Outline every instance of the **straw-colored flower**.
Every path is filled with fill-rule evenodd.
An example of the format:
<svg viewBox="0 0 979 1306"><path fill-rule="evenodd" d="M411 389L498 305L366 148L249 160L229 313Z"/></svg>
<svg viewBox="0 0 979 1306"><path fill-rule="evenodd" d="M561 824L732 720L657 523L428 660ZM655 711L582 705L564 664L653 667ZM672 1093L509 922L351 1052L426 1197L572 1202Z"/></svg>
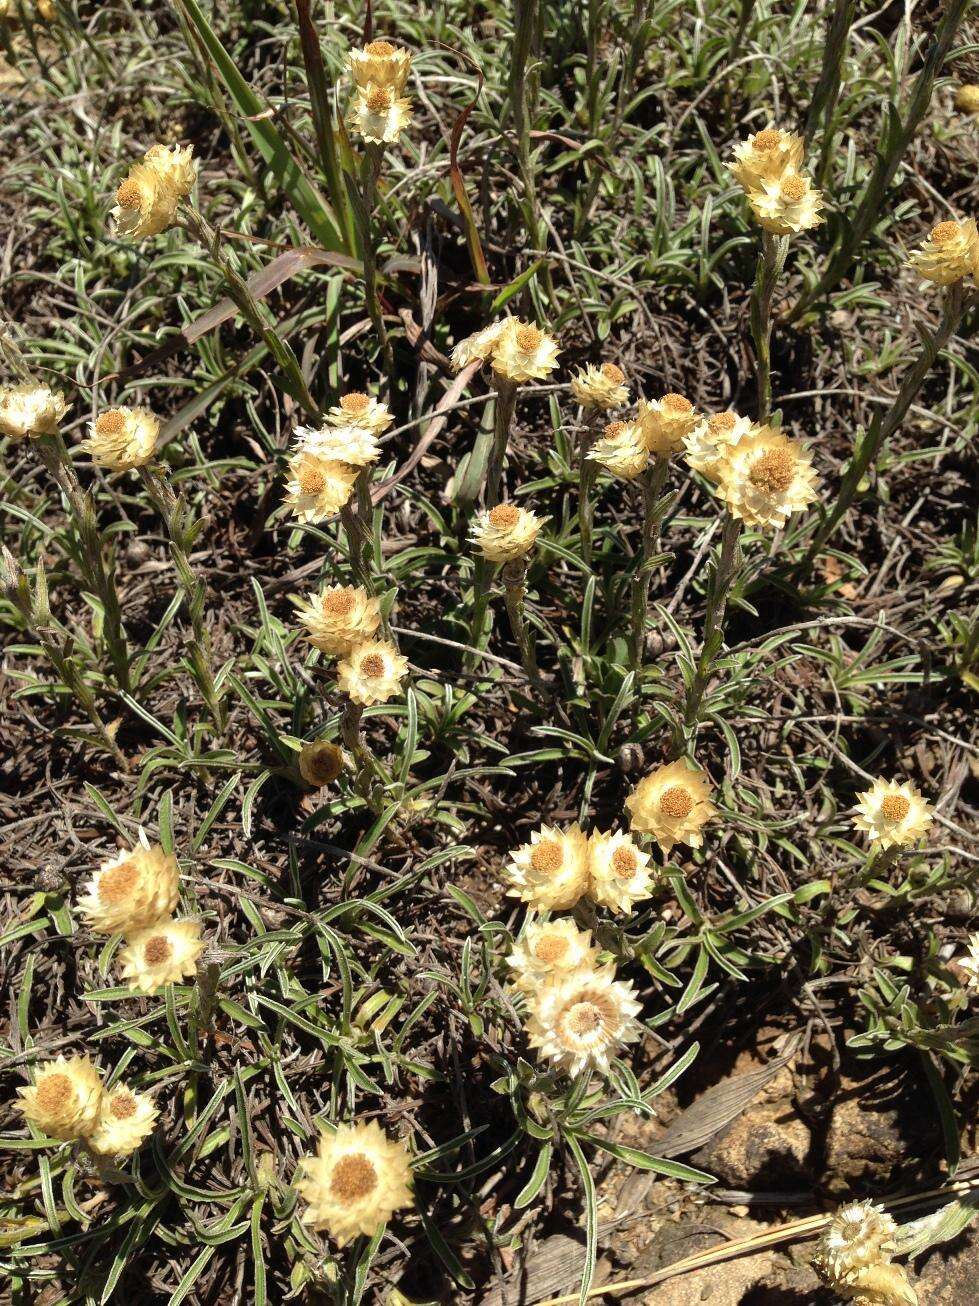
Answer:
<svg viewBox="0 0 979 1306"><path fill-rule="evenodd" d="M816 475L811 463L811 455L803 444L788 438L780 431L767 426L756 426L727 452L720 464L718 492L733 515L752 527L781 528L792 512L798 511L817 498Z"/></svg>
<svg viewBox="0 0 979 1306"><path fill-rule="evenodd" d="M399 94L403 91L409 75L412 57L410 51L403 47L397 47L384 39L369 42L363 49L351 49L348 53L348 64L350 72L357 86L366 90L371 86L390 87Z"/></svg>
<svg viewBox="0 0 979 1306"><path fill-rule="evenodd" d="M328 585L308 600L293 599L297 609L297 616L307 630L307 638L315 647L328 654L338 656L348 653L353 647L371 638L380 626L380 602L361 587Z"/></svg>
<svg viewBox="0 0 979 1306"><path fill-rule="evenodd" d="M581 931L571 918L563 917L545 921L528 921L521 936L506 961L514 972L514 986L520 990L532 993L546 980L566 975L584 968L595 967L600 949L591 945L591 931Z"/></svg>
<svg viewBox="0 0 979 1306"><path fill-rule="evenodd" d="M508 501L478 515L471 530L470 539L485 559L499 563L505 563L527 555L533 548L546 519L538 517L531 511Z"/></svg>
<svg viewBox="0 0 979 1306"><path fill-rule="evenodd" d="M170 984L178 982L197 973L197 960L205 946L201 936L201 921L192 919L159 921L145 928L127 934L126 945L119 953L120 973L135 993L152 994Z"/></svg>
<svg viewBox="0 0 979 1306"><path fill-rule="evenodd" d="M638 401L637 422L646 448L655 458L668 458L685 446L684 442L702 420L686 396L671 392L657 400L647 401L641 397Z"/></svg>
<svg viewBox="0 0 979 1306"><path fill-rule="evenodd" d="M599 366L589 365L577 372L571 381L570 387L573 398L584 407L608 411L628 404L630 392L623 371L613 363L606 363Z"/></svg>
<svg viewBox="0 0 979 1306"><path fill-rule="evenodd" d="M969 276L976 278L979 274L979 232L973 218L959 222L948 220L934 226L925 241L910 255L909 262L923 278L940 285L949 285L960 281Z"/></svg>
<svg viewBox="0 0 979 1306"><path fill-rule="evenodd" d="M94 1130L86 1139L89 1147L99 1155L116 1157L127 1156L136 1151L152 1131L159 1113L151 1097L147 1094L136 1092L121 1084L103 1092L97 1122Z"/></svg>
<svg viewBox="0 0 979 1306"><path fill-rule="evenodd" d="M300 521L308 523L320 522L336 514L350 499L358 469L345 463L321 458L303 448L289 459L289 478L287 482L285 500Z"/></svg>
<svg viewBox="0 0 979 1306"><path fill-rule="evenodd" d="M45 385L29 382L20 384L0 386L0 434L16 439L33 438L57 433L68 406L65 398Z"/></svg>
<svg viewBox="0 0 979 1306"><path fill-rule="evenodd" d="M173 224L179 202L188 195L196 179L198 166L189 147L158 145L149 148L143 160L133 165L116 192L116 202L111 213L115 235L139 240L160 233Z"/></svg>
<svg viewBox="0 0 979 1306"><path fill-rule="evenodd" d="M979 114L979 85L973 84L963 84L957 88L954 99L955 107L962 112L974 115Z"/></svg>
<svg viewBox="0 0 979 1306"><path fill-rule="evenodd" d="M17 1106L27 1121L49 1137L70 1141L85 1136L94 1128L98 1118L102 1091L99 1072L87 1056L58 1057L37 1069L33 1085L19 1089Z"/></svg>
<svg viewBox="0 0 979 1306"><path fill-rule="evenodd" d="M332 783L338 778L344 768L344 757L342 749L334 743L324 740L317 740L303 744L298 760L298 769L303 780L313 788L320 788Z"/></svg>
<svg viewBox="0 0 979 1306"><path fill-rule="evenodd" d="M89 427L89 437L80 443L79 448L88 454L97 465L111 471L127 471L146 465L153 458L160 430L160 421L149 408L116 407L105 411Z"/></svg>
<svg viewBox="0 0 979 1306"><path fill-rule="evenodd" d="M399 654L392 643L382 640L368 640L354 646L337 667L338 686L355 703L365 706L386 702L399 693L408 666L406 658Z"/></svg>
<svg viewBox="0 0 979 1306"><path fill-rule="evenodd" d="M508 319L504 330L497 340L491 354L492 368L497 375L515 384L521 384L531 380L544 378L557 367L558 348L555 340L540 328L517 319Z"/></svg>
<svg viewBox="0 0 979 1306"><path fill-rule="evenodd" d="M639 849L629 835L623 833L594 831L590 837L589 855L590 877L589 894L593 900L615 912L630 913L636 901L650 897L653 891L653 881L650 869L651 856Z"/></svg>
<svg viewBox="0 0 979 1306"><path fill-rule="evenodd" d="M161 179L175 195L178 200L186 198L190 193L197 179L199 166L198 161L193 158L193 148L189 146L154 144L146 153L144 161L157 172Z"/></svg>
<svg viewBox="0 0 979 1306"><path fill-rule="evenodd" d="M960 975L964 988L971 992L979 992L979 933L972 933L967 940L966 953L960 957L954 959L953 966Z"/></svg>
<svg viewBox="0 0 979 1306"><path fill-rule="evenodd" d="M748 192L748 200L755 218L763 228L775 234L784 236L812 229L825 220L821 214L823 203L822 193L813 186L806 174L791 172L773 180L764 180L759 187Z"/></svg>
<svg viewBox="0 0 979 1306"><path fill-rule="evenodd" d="M410 1158L405 1145L398 1140L389 1139L374 1121L365 1124L340 1125L333 1134L322 1132L316 1156L302 1158L302 1178L294 1185L308 1205L302 1216L303 1222L328 1233L341 1248L359 1235L374 1236L396 1211L412 1205Z"/></svg>
<svg viewBox="0 0 979 1306"><path fill-rule="evenodd" d="M543 984L532 998L527 1028L530 1045L544 1057L574 1076L586 1070L608 1074L610 1061L624 1044L636 1041L642 1032L635 1018L641 1008L632 985L616 979L614 965L595 969L583 969L566 976L557 977Z"/></svg>
<svg viewBox="0 0 979 1306"><path fill-rule="evenodd" d="M632 829L652 835L665 853L669 853L676 844L685 844L695 849L703 843L702 827L715 815L716 810L710 800L711 788L707 774L682 759L657 768L641 780L625 801Z"/></svg>
<svg viewBox="0 0 979 1306"><path fill-rule="evenodd" d="M903 847L916 844L929 829L933 821L933 809L926 803L913 783L909 781L901 782L876 778L869 789L858 794L857 806L853 809L854 824L858 830L867 834L871 842L882 850L895 846Z"/></svg>
<svg viewBox="0 0 979 1306"><path fill-rule="evenodd" d="M750 136L747 140L735 147L733 163L727 165L736 180L746 192L758 189L763 182L775 180L785 174L797 171L803 161L804 143L801 137L777 128L768 128Z"/></svg>
<svg viewBox="0 0 979 1306"><path fill-rule="evenodd" d="M141 829L138 842L130 849L121 851L114 857L104 862L87 884L77 906L93 931L108 934L142 928L168 916L177 905L179 894L179 870L176 858L158 845L150 844L145 833Z"/></svg>
<svg viewBox="0 0 979 1306"><path fill-rule="evenodd" d="M587 891L589 883L589 857L588 838L575 822L566 830L545 825L531 834L529 843L522 845L511 854L503 874L509 885L507 893L526 902L539 911L563 910L574 906Z"/></svg>
<svg viewBox="0 0 979 1306"><path fill-rule="evenodd" d="M843 1300L866 1306L916 1306L918 1297L909 1284L903 1267L892 1263L898 1225L881 1207L869 1202L856 1202L839 1209L818 1243L812 1265L823 1282Z"/></svg>
<svg viewBox="0 0 979 1306"><path fill-rule="evenodd" d="M490 358L499 340L507 329L511 318L502 318L490 324L479 331L463 339L454 347L451 358L452 371L458 372L471 363L477 361L485 362Z"/></svg>
<svg viewBox="0 0 979 1306"><path fill-rule="evenodd" d="M327 422L334 426L345 427L352 426L364 428L377 437L390 427L394 418L385 404L360 392L349 392L340 397L337 405L331 408L327 415Z"/></svg>
<svg viewBox="0 0 979 1306"><path fill-rule="evenodd" d="M376 435L369 429L360 425L335 425L329 424L318 430L301 426L296 429L295 454L306 453L323 462L337 462L359 468L375 463L381 454Z"/></svg>
<svg viewBox="0 0 979 1306"><path fill-rule="evenodd" d="M650 455L639 423L617 421L606 424L602 435L587 453L587 458L596 462L612 475L625 480L633 480L644 472L649 465Z"/></svg>
<svg viewBox="0 0 979 1306"><path fill-rule="evenodd" d="M392 144L397 142L401 133L409 127L412 121L410 100L399 95L394 87L372 85L358 91L354 99L350 117L350 125L366 142L376 144Z"/></svg>
<svg viewBox="0 0 979 1306"><path fill-rule="evenodd" d="M684 439L687 461L691 468L714 482L718 479L724 458L752 429L751 420L730 411L722 411L702 419Z"/></svg>

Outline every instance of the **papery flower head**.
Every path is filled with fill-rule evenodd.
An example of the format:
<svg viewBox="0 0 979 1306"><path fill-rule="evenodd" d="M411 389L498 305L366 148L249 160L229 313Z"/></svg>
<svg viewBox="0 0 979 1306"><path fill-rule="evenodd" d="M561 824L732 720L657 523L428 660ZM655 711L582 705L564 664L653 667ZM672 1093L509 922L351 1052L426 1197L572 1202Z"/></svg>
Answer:
<svg viewBox="0 0 979 1306"><path fill-rule="evenodd" d="M816 475L811 463L811 456L804 445L767 426L756 426L732 448L728 450L720 465L717 492L726 503L730 512L749 526L765 528L783 527L790 514L803 508L817 498Z"/></svg>
<svg viewBox="0 0 979 1306"><path fill-rule="evenodd" d="M296 432L295 454L307 453L321 462L337 462L358 468L367 466L377 461L380 451L376 436L372 430L360 425L340 425L329 424L318 430L306 427L297 427Z"/></svg>
<svg viewBox="0 0 979 1306"><path fill-rule="evenodd" d="M602 435L585 456L596 462L612 475L625 480L633 480L644 472L649 465L650 455L638 422L615 421L607 424Z"/></svg>
<svg viewBox="0 0 979 1306"><path fill-rule="evenodd" d="M326 1232L341 1248L358 1236L374 1236L396 1211L412 1205L410 1159L403 1142L387 1138L377 1122L340 1126L332 1133L322 1132L317 1154L302 1160L302 1177L294 1186L308 1205L300 1218L315 1229Z"/></svg>
<svg viewBox="0 0 979 1306"><path fill-rule="evenodd" d="M28 382L19 384L0 386L0 434L14 439L33 438L56 434L68 407L65 398L45 385Z"/></svg>
<svg viewBox="0 0 979 1306"><path fill-rule="evenodd" d="M955 107L961 111L972 115L979 114L979 85L973 84L962 84L957 88L954 99Z"/></svg>
<svg viewBox="0 0 979 1306"><path fill-rule="evenodd" d="M505 327L492 349L491 360L493 370L497 375L515 384L521 384L531 380L544 378L557 367L558 348L555 340L537 326L515 319L507 319Z"/></svg>
<svg viewBox="0 0 979 1306"><path fill-rule="evenodd" d="M801 137L777 128L768 128L750 136L734 148L734 162L727 165L736 180L746 192L759 188L763 182L775 180L788 172L796 172L803 161L804 143Z"/></svg>
<svg viewBox="0 0 979 1306"><path fill-rule="evenodd" d="M152 1131L159 1113L151 1097L147 1094L136 1092L120 1084L103 1092L95 1128L86 1138L87 1145L98 1155L116 1157L127 1156L136 1151Z"/></svg>
<svg viewBox="0 0 979 1306"><path fill-rule="evenodd" d="M125 947L120 950L118 957L121 977L126 979L132 991L145 994L153 994L170 984L179 982L196 974L198 959L205 946L201 936L201 921L191 919L166 919L127 934Z"/></svg>
<svg viewBox="0 0 979 1306"><path fill-rule="evenodd" d="M533 548L546 519L537 517L534 512L507 501L477 515L469 537L484 558L494 562L508 562L527 555Z"/></svg>
<svg viewBox="0 0 979 1306"><path fill-rule="evenodd" d="M516 988L528 992L535 992L544 981L595 966L600 950L591 944L591 931L581 931L571 918L563 917L544 921L528 921L506 962L514 973L513 982Z"/></svg>
<svg viewBox="0 0 979 1306"><path fill-rule="evenodd" d="M979 933L972 933L967 940L967 949L965 954L960 957L954 959L953 966L960 975L965 989L972 992L979 992Z"/></svg>
<svg viewBox="0 0 979 1306"><path fill-rule="evenodd" d="M58 1057L37 1068L33 1085L19 1089L17 1106L27 1121L49 1137L65 1140L74 1140L85 1136L93 1129L98 1119L102 1088L99 1072L87 1056Z"/></svg>
<svg viewBox="0 0 979 1306"><path fill-rule="evenodd" d="M380 624L380 602L361 587L336 585L328 585L308 600L293 599L297 609L296 615L308 632L307 637L315 647L330 655L343 655L375 634Z"/></svg>
<svg viewBox="0 0 979 1306"><path fill-rule="evenodd" d="M298 760L298 769L303 780L312 787L320 788L332 783L339 777L344 767L344 751L337 745L327 740L317 740L303 744Z"/></svg>
<svg viewBox="0 0 979 1306"><path fill-rule="evenodd" d="M197 175L197 165L190 147L168 147L157 144L148 150L143 160L133 165L127 176L117 189L111 216L115 235L138 240L161 233L174 223L179 202L189 194Z"/></svg>
<svg viewBox="0 0 979 1306"><path fill-rule="evenodd" d="M354 646L337 666L337 677L340 690L355 703L365 706L386 702L400 693L402 681L407 672L407 659L399 654L392 643L382 640L368 640Z"/></svg>
<svg viewBox="0 0 979 1306"><path fill-rule="evenodd" d="M722 411L702 419L684 439L687 461L691 468L712 481L717 481L724 458L752 429L751 420L730 411Z"/></svg>
<svg viewBox="0 0 979 1306"><path fill-rule="evenodd" d="M399 95L395 87L372 84L359 90L355 95L349 119L350 125L366 142L376 144L393 144L397 142L402 132L410 126L412 121L410 100Z"/></svg>
<svg viewBox="0 0 979 1306"><path fill-rule="evenodd" d="M599 366L589 365L579 371L572 378L570 385L572 395L576 401L584 407L608 411L628 404L630 391L623 371L613 363L605 363Z"/></svg>
<svg viewBox="0 0 979 1306"><path fill-rule="evenodd" d="M616 980L614 966L610 964L598 969L586 968L566 976L557 976L541 985L532 995L527 1030L529 1043L541 1055L574 1077L587 1069L608 1075L611 1060L625 1044L637 1040L641 1032L636 1017L640 1009L632 984Z"/></svg>
<svg viewBox="0 0 979 1306"><path fill-rule="evenodd" d="M632 829L652 835L665 853L669 853L676 844L685 844L696 849L703 843L702 827L715 815L716 810L710 800L711 788L709 780L703 771L683 759L658 767L640 781L625 801Z"/></svg>
<svg viewBox="0 0 979 1306"><path fill-rule="evenodd" d="M756 219L763 228L775 234L784 236L812 229L824 221L821 211L824 203L822 193L813 186L804 173L789 172L776 179L762 181L759 187L748 192L749 204Z"/></svg>
<svg viewBox="0 0 979 1306"><path fill-rule="evenodd" d="M308 523L320 522L336 514L350 499L357 474L357 468L340 461L321 458L305 448L294 454L289 461L289 478L287 482L285 500L300 521Z"/></svg>
<svg viewBox="0 0 979 1306"><path fill-rule="evenodd" d="M179 894L179 868L176 858L158 845L150 844L145 833L141 829L138 842L130 849L121 851L114 857L104 862L87 884L77 904L90 929L107 934L142 928L169 915L177 905Z"/></svg>
<svg viewBox="0 0 979 1306"><path fill-rule="evenodd" d="M853 814L855 827L869 836L870 841L882 850L895 846L905 847L918 843L933 823L933 811L911 781L901 782L876 778L870 789L860 793Z"/></svg>
<svg viewBox="0 0 979 1306"><path fill-rule="evenodd" d="M969 276L976 278L979 274L979 232L973 218L962 221L946 220L934 226L925 241L909 256L909 263L924 279L940 285L949 285L960 281Z"/></svg>
<svg viewBox="0 0 979 1306"><path fill-rule="evenodd" d="M637 422L646 448L655 458L668 458L683 448L686 437L690 435L701 420L693 405L685 396L670 392L660 399L649 401L639 398L637 408Z"/></svg>
<svg viewBox="0 0 979 1306"><path fill-rule="evenodd" d="M365 90L371 86L390 87L399 94L403 91L409 77L412 56L409 50L394 45L386 40L380 39L369 43L361 49L351 49L348 53L348 65L355 84Z"/></svg>
<svg viewBox="0 0 979 1306"><path fill-rule="evenodd" d="M513 851L503 873L509 885L506 893L520 898L539 911L563 910L574 906L587 891L589 883L589 859L588 838L575 822L565 830L545 825L531 834L530 841Z"/></svg>
<svg viewBox="0 0 979 1306"><path fill-rule="evenodd" d="M88 454L97 465L110 471L127 471L143 466L153 459L160 430L160 421L149 408L116 407L102 412L89 427L89 437L80 443L79 448Z"/></svg>
<svg viewBox="0 0 979 1306"><path fill-rule="evenodd" d="M377 437L390 427L394 419L386 405L376 399L361 392L348 392L340 397L337 405L331 408L327 415L327 422L337 427L362 427Z"/></svg>
<svg viewBox="0 0 979 1306"><path fill-rule="evenodd" d="M154 169L178 199L185 199L190 193L197 179L199 166L198 161L193 158L193 148L189 146L154 144L146 153L144 162Z"/></svg>
<svg viewBox="0 0 979 1306"><path fill-rule="evenodd" d="M589 867L590 871L589 894L593 900L615 912L628 913L632 911L635 902L650 897L653 891L653 879L650 869L651 855L640 850L630 836L624 833L593 831L589 843Z"/></svg>
<svg viewBox="0 0 979 1306"><path fill-rule="evenodd" d="M839 1209L819 1241L812 1263L821 1280L842 1299L865 1306L917 1306L917 1295L909 1285L904 1267L891 1263L898 1229L894 1221L881 1207L869 1202L855 1202Z"/></svg>
<svg viewBox="0 0 979 1306"><path fill-rule="evenodd" d="M451 364L454 372L458 372L471 363L478 360L484 362L488 360L501 337L506 330L511 319L501 318L460 341L454 347L451 357Z"/></svg>

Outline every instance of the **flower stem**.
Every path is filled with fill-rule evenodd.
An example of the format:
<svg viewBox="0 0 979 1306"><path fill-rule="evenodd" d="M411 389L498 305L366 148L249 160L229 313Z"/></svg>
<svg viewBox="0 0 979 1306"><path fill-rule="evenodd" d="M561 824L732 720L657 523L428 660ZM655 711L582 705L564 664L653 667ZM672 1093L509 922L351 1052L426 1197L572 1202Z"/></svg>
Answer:
<svg viewBox="0 0 979 1306"><path fill-rule="evenodd" d="M485 504L488 509L496 506L502 498L503 467L516 403L517 389L516 383L496 375L497 393L494 414L494 437L487 465L485 488Z"/></svg>
<svg viewBox="0 0 979 1306"><path fill-rule="evenodd" d="M642 536L640 558L631 583L631 667L637 679L642 667L645 640L647 607L652 575L651 560L659 550L660 527L670 501L661 497L669 469L669 459L657 458L652 472L644 473L639 482L642 495Z"/></svg>
<svg viewBox="0 0 979 1306"><path fill-rule="evenodd" d="M361 167L359 203L354 205L360 227L365 293L365 304L381 349L384 368L388 381L389 392L394 390L395 372L393 349L385 324L377 289L377 245L372 220L376 206L377 194L377 182L383 161L384 147L375 143L367 143Z"/></svg>
<svg viewBox="0 0 979 1306"><path fill-rule="evenodd" d="M757 421L761 424L767 423L770 417L772 396L771 359L772 303L778 276L784 264L788 248L788 238L778 238L770 232L762 230L762 249L759 257L755 284L751 301L750 322L756 358L757 402Z"/></svg>
<svg viewBox="0 0 979 1306"><path fill-rule="evenodd" d="M579 467L578 520L582 558L586 565L591 566L593 547L593 510L592 495L597 475L597 468L594 462L587 456L597 437L600 425L600 413L593 408L582 412L582 429L579 444Z"/></svg>
<svg viewBox="0 0 979 1306"><path fill-rule="evenodd" d="M540 695L547 696L547 689L537 665L535 642L533 635L526 621L524 611L525 586L527 563L525 559L517 559L504 565L501 576L503 582L506 607L515 641L519 648L523 665L531 684Z"/></svg>
<svg viewBox="0 0 979 1306"><path fill-rule="evenodd" d="M683 722L688 739L695 733L703 697L723 642L723 632L729 594L739 561L740 521L728 513L724 523L721 543L712 572L708 595L702 648L694 674L687 691Z"/></svg>
<svg viewBox="0 0 979 1306"><path fill-rule="evenodd" d="M389 779L365 739L362 731L363 707L351 700L346 704L341 720L341 734L345 745L353 757L356 770L355 789L369 806L378 814L384 810L384 789Z"/></svg>

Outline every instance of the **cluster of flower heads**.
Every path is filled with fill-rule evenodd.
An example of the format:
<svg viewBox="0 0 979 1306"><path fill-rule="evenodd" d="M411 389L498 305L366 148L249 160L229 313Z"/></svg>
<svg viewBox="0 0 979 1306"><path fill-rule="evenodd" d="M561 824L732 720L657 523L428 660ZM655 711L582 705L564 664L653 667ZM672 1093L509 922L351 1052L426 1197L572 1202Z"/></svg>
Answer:
<svg viewBox="0 0 979 1306"><path fill-rule="evenodd" d="M175 857L149 842L143 830L136 845L104 863L88 883L78 905L91 930L105 935L123 934L125 942L117 957L122 977L134 993L150 994L196 974L198 958L204 948L199 920L174 917L179 898L179 868Z"/></svg>
<svg viewBox="0 0 979 1306"><path fill-rule="evenodd" d="M822 222L823 197L802 169L804 143L801 137L777 128L770 127L752 135L734 149L734 161L727 166L745 193L755 218L764 229L779 236L786 236L813 228Z"/></svg>
<svg viewBox="0 0 979 1306"><path fill-rule="evenodd" d="M304 523L320 522L338 513L350 500L357 477L361 470L374 464L380 456L379 436L392 424L393 418L385 404L358 391L341 395L337 405L328 411L324 426L320 429L297 427L295 444L289 463L286 501L295 516Z"/></svg>
<svg viewBox="0 0 979 1306"><path fill-rule="evenodd" d="M496 379L516 385L524 384L529 381L543 379L556 368L559 350L555 339L541 328L517 318L506 317L497 320L455 345L451 358L452 369L457 372L476 362L489 363Z"/></svg>
<svg viewBox="0 0 979 1306"><path fill-rule="evenodd" d="M897 1226L893 1218L880 1207L870 1202L856 1202L843 1207L838 1211L820 1240L812 1264L822 1281L843 1300L861 1306L915 1306L919 1298L908 1282L904 1267L893 1263Z"/></svg>
<svg viewBox="0 0 979 1306"><path fill-rule="evenodd" d="M397 47L385 40L375 40L360 49L351 49L348 54L348 67L355 85L355 92L349 115L349 125L367 143L377 145L394 144L411 123L411 102L403 93L410 73L411 53L403 47Z"/></svg>
<svg viewBox="0 0 979 1306"><path fill-rule="evenodd" d="M27 1121L48 1137L64 1141L82 1141L96 1156L110 1158L126 1156L134 1152L152 1131L158 1112L150 1096L133 1090L121 1083L104 1088L97 1068L87 1056L59 1057L38 1069L33 1084L19 1090L18 1107Z"/></svg>
<svg viewBox="0 0 979 1306"><path fill-rule="evenodd" d="M197 179L198 163L192 156L192 148L188 146L153 144L142 160L131 167L126 177L116 190L115 203L110 215L114 234L118 237L139 240L159 234L175 224L179 203L188 197Z"/></svg>
<svg viewBox="0 0 979 1306"><path fill-rule="evenodd" d="M338 658L337 677L340 689L355 703L365 707L385 702L398 693L407 669L407 662L390 641L376 638L381 621L379 600L358 586L327 585L309 600L294 599L298 617L306 629L306 636L312 645L327 655Z"/></svg>

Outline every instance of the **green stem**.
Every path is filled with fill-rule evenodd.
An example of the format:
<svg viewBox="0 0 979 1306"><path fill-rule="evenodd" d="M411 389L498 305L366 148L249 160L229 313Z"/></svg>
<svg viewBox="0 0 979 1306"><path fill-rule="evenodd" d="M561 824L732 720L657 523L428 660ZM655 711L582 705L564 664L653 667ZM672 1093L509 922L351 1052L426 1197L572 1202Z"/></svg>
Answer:
<svg viewBox="0 0 979 1306"><path fill-rule="evenodd" d="M503 469L517 397L517 384L497 375L495 377L497 388L494 415L494 436L487 465L485 489L485 504L488 509L496 506L502 498Z"/></svg>
<svg viewBox="0 0 979 1306"><path fill-rule="evenodd" d="M583 424L579 445L578 522L582 557L587 566L591 567L593 547L593 507L592 496L597 476L597 466L587 455L594 444L598 434L601 415L596 409L582 410L581 420Z"/></svg>
<svg viewBox="0 0 979 1306"><path fill-rule="evenodd" d="M369 806L378 814L384 810L384 790L390 780L364 738L362 730L363 706L348 700L341 719L341 734L345 745L354 759L356 772L355 789Z"/></svg>
<svg viewBox="0 0 979 1306"><path fill-rule="evenodd" d="M513 635L520 651L522 664L533 687L542 696L547 696L547 689L537 665L535 641L524 615L525 584L527 568L527 559L518 559L503 565L502 577L506 607Z"/></svg>
<svg viewBox="0 0 979 1306"><path fill-rule="evenodd" d="M366 307L380 345L389 394L393 392L395 385L395 370L393 350L384 320L377 289L377 243L375 237L373 218L377 196L377 182L383 160L384 146L367 143L361 169L359 215L363 262Z"/></svg>
<svg viewBox="0 0 979 1306"><path fill-rule="evenodd" d="M687 690L684 712L684 725L688 740L695 734L702 701L723 641L723 632L729 594L737 568L739 553L740 521L728 513L724 523L721 545L713 567L707 603L702 649L693 678Z"/></svg>
<svg viewBox="0 0 979 1306"><path fill-rule="evenodd" d="M631 584L631 665L637 681L642 667L645 639L648 599L652 576L651 560L659 551L659 532L669 501L661 497L669 469L669 461L665 458L657 458L651 473L644 473L639 482L642 496L642 533L640 557Z"/></svg>
<svg viewBox="0 0 979 1306"><path fill-rule="evenodd" d="M771 363L772 304L776 283L787 254L788 238L778 238L766 230L762 230L762 248L758 261L756 279L751 301L750 322L756 358L757 406L757 422L766 424L770 417L772 396Z"/></svg>

